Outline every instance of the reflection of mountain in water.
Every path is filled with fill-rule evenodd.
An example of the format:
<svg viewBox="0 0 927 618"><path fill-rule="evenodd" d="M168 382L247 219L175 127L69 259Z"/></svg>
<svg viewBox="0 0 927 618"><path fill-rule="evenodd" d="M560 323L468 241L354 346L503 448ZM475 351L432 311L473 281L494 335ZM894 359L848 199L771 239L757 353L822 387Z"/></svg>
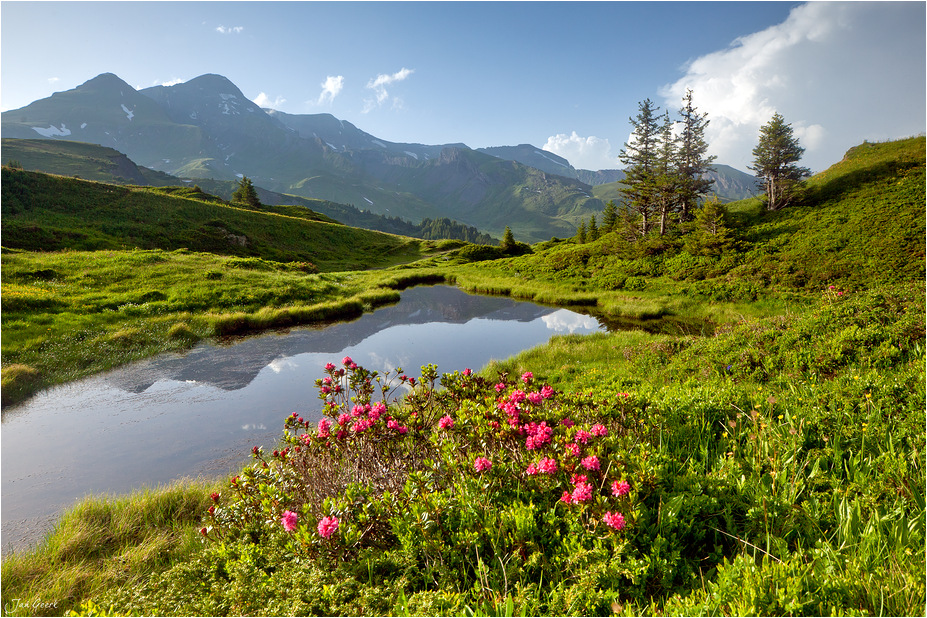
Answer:
<svg viewBox="0 0 927 618"><path fill-rule="evenodd" d="M220 346L202 343L183 355L164 355L114 371L107 376L107 382L126 391L140 393L159 380L193 381L210 384L225 390L235 390L246 387L264 367L276 360L304 353L337 353L361 342L374 334L392 326L438 322L463 324L477 318L529 322L550 314L558 310L500 297L474 296L448 286L413 287L402 292L400 303L379 309L354 321L338 323L319 328L309 327L237 339L233 344Z"/></svg>

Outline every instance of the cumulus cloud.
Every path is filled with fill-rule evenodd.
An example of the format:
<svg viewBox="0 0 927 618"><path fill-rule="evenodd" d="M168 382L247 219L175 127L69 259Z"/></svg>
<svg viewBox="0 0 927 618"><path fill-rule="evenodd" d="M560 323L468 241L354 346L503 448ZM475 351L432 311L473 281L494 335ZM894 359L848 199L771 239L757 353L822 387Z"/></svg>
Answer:
<svg viewBox="0 0 927 618"><path fill-rule="evenodd" d="M253 102L262 108L278 109L285 103L286 99L280 96L275 97L273 100L265 93L261 92L253 100Z"/></svg>
<svg viewBox="0 0 927 618"><path fill-rule="evenodd" d="M362 112L366 113L386 102L391 97L385 86L387 86L406 79L415 71L413 69L403 68L399 71L392 74L380 74L375 78L368 81L366 88L374 90L375 95L375 99L369 99L365 100L365 106ZM401 100L394 97L393 106L401 106Z"/></svg>
<svg viewBox="0 0 927 618"><path fill-rule="evenodd" d="M617 158L611 154L611 146L608 139L599 138L594 136L581 137L574 130L570 135L560 134L549 137L542 149L558 155L568 160L575 168L592 170L609 169L615 169L619 167Z"/></svg>
<svg viewBox="0 0 927 618"><path fill-rule="evenodd" d="M216 31L222 34L239 34L244 30L244 26L239 26L227 27L220 24L216 29Z"/></svg>
<svg viewBox="0 0 927 618"><path fill-rule="evenodd" d="M321 84L322 90L316 103L320 105L327 103L331 104L336 96L340 93L344 85L344 77L340 75L338 76L327 76L326 80Z"/></svg>
<svg viewBox="0 0 927 618"><path fill-rule="evenodd" d="M712 153L718 155L718 162L745 169L751 162L760 127L777 112L783 115L806 150L802 163L817 172L840 160L846 149L863 141L903 137L924 132L925 68L924 3L892 2L814 2L795 7L784 22L735 40L729 47L697 58L686 64L684 77L660 89L667 110L677 111L687 88L693 89L695 103L700 112L707 112L710 123L706 133Z"/></svg>

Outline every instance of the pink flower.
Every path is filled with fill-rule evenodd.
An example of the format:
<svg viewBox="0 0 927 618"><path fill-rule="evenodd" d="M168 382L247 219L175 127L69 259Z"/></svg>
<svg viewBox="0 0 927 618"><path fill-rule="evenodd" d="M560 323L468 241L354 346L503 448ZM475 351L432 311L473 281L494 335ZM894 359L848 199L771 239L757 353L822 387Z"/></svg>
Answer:
<svg viewBox="0 0 927 618"><path fill-rule="evenodd" d="M627 495L630 490L630 486L628 482L624 480L613 482L611 486L613 495L616 496L620 496Z"/></svg>
<svg viewBox="0 0 927 618"><path fill-rule="evenodd" d="M351 412L352 416L357 417L363 416L365 414L365 410L364 406L360 405L354 405Z"/></svg>
<svg viewBox="0 0 927 618"><path fill-rule="evenodd" d="M338 418L338 422L339 426L343 426L351 420L351 416L350 415L346 413L342 413Z"/></svg>
<svg viewBox="0 0 927 618"><path fill-rule="evenodd" d="M540 392L541 396L545 399L549 399L554 395L554 391L549 385L545 385Z"/></svg>
<svg viewBox="0 0 927 618"><path fill-rule="evenodd" d="M603 522L609 526L616 530L622 530L625 526L625 520L624 516L620 513L616 513L606 512L603 516Z"/></svg>
<svg viewBox="0 0 927 618"><path fill-rule="evenodd" d="M575 440L580 443L585 444L587 443L592 434L584 430L581 429L576 432Z"/></svg>
<svg viewBox="0 0 927 618"><path fill-rule="evenodd" d="M474 468L477 472L481 473L488 470L493 466L490 460L484 457L477 457L474 462Z"/></svg>
<svg viewBox="0 0 927 618"><path fill-rule="evenodd" d="M495 388L497 392L501 392L505 390L506 386L504 382L499 382L501 383L496 384Z"/></svg>
<svg viewBox="0 0 927 618"><path fill-rule="evenodd" d="M566 448L570 451L573 456L579 456L581 452L580 446L575 443L566 444Z"/></svg>
<svg viewBox="0 0 927 618"><path fill-rule="evenodd" d="M600 464L598 459L594 454L581 460L581 464L585 469L590 470L600 470Z"/></svg>
<svg viewBox="0 0 927 618"><path fill-rule="evenodd" d="M593 488L589 483L581 482L575 486L574 490L571 495L573 502L585 502L591 500L592 496Z"/></svg>
<svg viewBox="0 0 927 618"><path fill-rule="evenodd" d="M552 458L543 458L540 462L538 466L540 472L547 474L554 474L557 470L557 466L556 461Z"/></svg>
<svg viewBox="0 0 927 618"><path fill-rule="evenodd" d="M470 368L466 368L463 372L463 375L467 377L469 377L473 373L471 369Z"/></svg>
<svg viewBox="0 0 927 618"><path fill-rule="evenodd" d="M349 366L353 364L353 361L350 356L345 356L342 360L342 364L346 366Z"/></svg>
<svg viewBox="0 0 927 618"><path fill-rule="evenodd" d="M527 397L529 402L534 405L539 405L544 400L540 393L536 392L530 392Z"/></svg>
<svg viewBox="0 0 927 618"><path fill-rule="evenodd" d="M325 365L325 370L328 372L330 372L334 370L335 369L335 365L330 362Z"/></svg>
<svg viewBox="0 0 927 618"><path fill-rule="evenodd" d="M571 478L571 483L575 485L586 482L587 480L587 476L582 474L573 474Z"/></svg>
<svg viewBox="0 0 927 618"><path fill-rule="evenodd" d="M521 376L522 381L526 384L528 384L533 377L534 377L532 372L528 371Z"/></svg>
<svg viewBox="0 0 927 618"><path fill-rule="evenodd" d="M509 400L514 404L522 403L527 398L527 394L523 391L519 389L515 389L511 394Z"/></svg>
<svg viewBox="0 0 927 618"><path fill-rule="evenodd" d="M449 415L445 415L440 419L438 424L439 428L444 429L448 429L453 428L454 424L453 419Z"/></svg>
<svg viewBox="0 0 927 618"><path fill-rule="evenodd" d="M570 428L576 424L569 418L565 418L561 420L561 424L566 427Z"/></svg>
<svg viewBox="0 0 927 618"><path fill-rule="evenodd" d="M539 469L537 464L533 463L531 463L526 470L526 474L532 476L536 475L539 473Z"/></svg>
<svg viewBox="0 0 927 618"><path fill-rule="evenodd" d="M320 390L322 393L327 395L328 394L331 392L331 388L327 386L323 386Z"/></svg>
<svg viewBox="0 0 927 618"><path fill-rule="evenodd" d="M292 532L296 527L298 517L296 513L288 510L285 510L280 520L286 532Z"/></svg>
<svg viewBox="0 0 927 618"><path fill-rule="evenodd" d="M327 516L322 518L317 526L317 530L320 536L327 539L338 529L340 523L338 517Z"/></svg>
<svg viewBox="0 0 927 618"><path fill-rule="evenodd" d="M569 504L572 502L572 497L570 492L566 491L564 491L559 501Z"/></svg>
<svg viewBox="0 0 927 618"><path fill-rule="evenodd" d="M608 435L608 429L604 426L600 424L596 424L591 428L590 433L594 436L599 437L603 437Z"/></svg>
<svg viewBox="0 0 927 618"><path fill-rule="evenodd" d="M321 418L318 423L318 438L326 438L330 436L330 421L325 418Z"/></svg>

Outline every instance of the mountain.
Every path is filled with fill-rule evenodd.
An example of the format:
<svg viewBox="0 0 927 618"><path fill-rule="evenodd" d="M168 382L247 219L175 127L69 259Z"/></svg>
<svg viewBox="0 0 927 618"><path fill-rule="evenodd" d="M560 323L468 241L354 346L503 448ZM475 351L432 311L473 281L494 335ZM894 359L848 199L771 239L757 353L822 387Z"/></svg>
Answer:
<svg viewBox="0 0 927 618"><path fill-rule="evenodd" d="M144 168L185 178L235 181L243 175L267 191L358 206L372 213L414 221L448 218L501 237L507 225L521 241L534 242L556 236L572 236L580 220L601 212L605 205L591 186L623 178L621 170L588 171L574 169L567 160L529 145L472 150L463 144L428 145L386 142L328 114L295 115L259 108L224 76L208 74L174 86L157 86L137 91L112 73L97 76L78 87L2 114L2 137L80 141L114 148Z"/></svg>

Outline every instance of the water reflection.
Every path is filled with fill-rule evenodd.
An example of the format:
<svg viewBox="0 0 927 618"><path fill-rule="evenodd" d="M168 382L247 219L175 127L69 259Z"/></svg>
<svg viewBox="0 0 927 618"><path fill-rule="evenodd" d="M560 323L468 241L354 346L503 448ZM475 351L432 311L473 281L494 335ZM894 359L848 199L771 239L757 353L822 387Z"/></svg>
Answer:
<svg viewBox="0 0 927 618"><path fill-rule="evenodd" d="M377 310L352 322L320 328L304 328L229 341L222 345L202 344L185 354L165 355L38 394L24 404L4 411L2 426L2 529L4 550L37 540L57 511L88 493L125 493L145 485L155 485L188 475L223 475L241 466L253 444L273 445L281 434L283 418L295 411L310 419L320 415L313 383L326 363L349 355L360 364L383 372L401 367L416 376L421 365L435 363L441 372L483 367L491 359L502 359L544 342L557 333L585 333L603 330L596 319L581 314L495 297L471 296L449 286L406 289L399 304Z"/></svg>

